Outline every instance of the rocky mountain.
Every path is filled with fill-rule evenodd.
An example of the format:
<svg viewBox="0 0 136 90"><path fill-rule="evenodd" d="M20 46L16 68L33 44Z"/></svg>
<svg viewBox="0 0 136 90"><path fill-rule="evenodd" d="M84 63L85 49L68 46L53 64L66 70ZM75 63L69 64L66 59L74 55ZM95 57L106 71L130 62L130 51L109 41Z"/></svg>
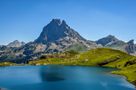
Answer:
<svg viewBox="0 0 136 90"><path fill-rule="evenodd" d="M136 53L136 45L134 44L134 40L130 40L129 42L125 42L121 40L120 40L114 36L113 35L109 35L105 37L96 41L96 43L102 45L104 47L115 49L117 49L125 52L129 54L135 55Z"/></svg>
<svg viewBox="0 0 136 90"><path fill-rule="evenodd" d="M119 43L123 44L126 43L118 39L114 36L113 35L109 35L105 37L96 41L97 44L101 44L103 46L109 46L114 44L114 45Z"/></svg>
<svg viewBox="0 0 136 90"><path fill-rule="evenodd" d="M7 45L7 47L20 47L26 44L24 43L26 42L20 42L17 40L16 40L12 42Z"/></svg>
<svg viewBox="0 0 136 90"><path fill-rule="evenodd" d="M100 47L106 47L121 50L128 53L129 54L136 55L136 45L134 44L134 40L130 40L129 42L125 42L119 39L112 35L108 35L108 36L103 38L96 41L93 41L87 40L84 38L77 32L69 26L67 24L64 20L57 19L53 19L50 23L45 26L42 31L38 38L32 42L26 43L26 44L22 42L17 41L17 40L12 42L6 46L1 45L0 48L0 62L7 61L9 61L19 63L26 63L27 61L36 59L40 57L44 54L60 52L64 52L68 50L84 51Z"/></svg>
<svg viewBox="0 0 136 90"><path fill-rule="evenodd" d="M43 30L38 38L32 42L30 42L24 45L23 45L19 43L21 42L15 41L11 43L7 46L6 45L4 51L1 46L0 51L1 51L0 56L0 61L4 61L5 60L9 61L22 62L26 62L28 60L36 59L40 57L41 55L49 53L62 52L68 50L85 51L90 49L97 48L98 46L95 42L91 41L89 41L85 39L77 32L69 26L68 26L64 20L57 19L53 19L50 23L43 28Z"/></svg>
<svg viewBox="0 0 136 90"><path fill-rule="evenodd" d="M130 53L128 54L136 55L136 44L134 44L134 40L130 40L129 43L128 41L125 47L126 52Z"/></svg>
<svg viewBox="0 0 136 90"><path fill-rule="evenodd" d="M63 51L70 48L71 47L75 48L74 47L75 45L77 46L81 46L82 49L84 47L85 49L96 48L97 46L95 42L91 42L85 39L81 36L80 36L78 32L77 32L69 26L68 26L64 20L61 21L60 19L53 19L48 25L44 27L42 32L38 38L33 42L39 44L44 44L48 47L46 47L46 51L49 52L53 50L58 51Z"/></svg>

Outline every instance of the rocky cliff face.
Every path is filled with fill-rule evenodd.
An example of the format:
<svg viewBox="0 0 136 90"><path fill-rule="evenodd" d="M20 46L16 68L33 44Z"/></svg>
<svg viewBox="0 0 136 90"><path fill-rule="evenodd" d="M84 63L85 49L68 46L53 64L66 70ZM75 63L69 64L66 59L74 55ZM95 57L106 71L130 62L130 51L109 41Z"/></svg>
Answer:
<svg viewBox="0 0 136 90"><path fill-rule="evenodd" d="M66 23L64 20L62 21L59 19L53 19L48 25L43 28L43 30L38 38L38 39L35 40L35 42L40 43L44 43L45 44L51 42L55 42L55 41L65 37L71 34L75 33Z"/></svg>
<svg viewBox="0 0 136 90"><path fill-rule="evenodd" d="M78 32L77 32L69 26L68 26L64 20L61 21L60 19L53 19L50 23L43 28L43 30L40 35L34 42L30 42L24 45L17 41L15 41L11 43L7 46L6 45L4 50L1 50L5 47L1 47L0 51L3 51L0 54L0 61L4 61L5 60L19 62L24 62L28 60L35 59L39 58L42 54L51 53L59 52L63 52L67 50L71 50L84 51L90 49L97 48L98 46L95 42L89 41L85 39L81 36L80 36Z"/></svg>
<svg viewBox="0 0 136 90"><path fill-rule="evenodd" d="M35 40L35 43L45 44L47 46L46 50L48 51L46 52L54 52L54 50L57 51L63 51L69 48L70 47L74 46L76 44L77 46L77 44L81 46L85 47L85 49L87 49L96 48L97 46L95 42L91 42L85 39L81 36L80 37L79 33L74 30L69 26L68 26L64 20L61 21L60 19L53 19L48 25L44 27L42 32L39 37Z"/></svg>
<svg viewBox="0 0 136 90"><path fill-rule="evenodd" d="M127 44L125 48L125 50L130 54L134 54L132 55L136 54L136 45L134 44L134 40L129 40L131 41L127 42Z"/></svg>

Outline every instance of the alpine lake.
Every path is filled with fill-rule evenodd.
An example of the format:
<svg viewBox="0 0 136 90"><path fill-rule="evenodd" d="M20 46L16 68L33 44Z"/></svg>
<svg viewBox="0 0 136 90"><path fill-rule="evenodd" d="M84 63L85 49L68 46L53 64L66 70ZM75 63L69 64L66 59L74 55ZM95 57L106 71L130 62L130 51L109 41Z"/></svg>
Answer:
<svg viewBox="0 0 136 90"><path fill-rule="evenodd" d="M54 65L48 65L46 66L14 66L4 67L0 67L0 87L3 88L7 88L3 90L135 90L135 87L127 81L126 81L125 77L117 75L114 75L110 73L112 70L116 70L113 68L95 67L79 66L72 66Z"/></svg>

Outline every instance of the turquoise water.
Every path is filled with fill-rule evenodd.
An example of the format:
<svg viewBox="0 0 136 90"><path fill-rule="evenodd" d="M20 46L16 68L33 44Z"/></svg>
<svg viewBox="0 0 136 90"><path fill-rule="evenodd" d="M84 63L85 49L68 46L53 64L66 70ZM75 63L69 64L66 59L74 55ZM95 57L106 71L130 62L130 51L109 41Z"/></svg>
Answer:
<svg viewBox="0 0 136 90"><path fill-rule="evenodd" d="M9 90L135 90L134 86L127 82L124 77L116 75L109 74L108 72L112 71L114 69L109 68L91 67L73 66L61 66L53 65L50 65L46 66L24 66L6 67L0 67L0 87L5 88L6 88Z"/></svg>

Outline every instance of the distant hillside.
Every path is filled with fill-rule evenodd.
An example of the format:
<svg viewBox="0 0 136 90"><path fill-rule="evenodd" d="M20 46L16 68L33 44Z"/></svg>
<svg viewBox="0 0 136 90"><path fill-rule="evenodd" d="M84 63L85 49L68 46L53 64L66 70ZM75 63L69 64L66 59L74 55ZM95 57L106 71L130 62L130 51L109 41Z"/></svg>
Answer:
<svg viewBox="0 0 136 90"><path fill-rule="evenodd" d="M114 36L113 35L109 35L96 41L96 43L102 45L104 47L115 49L123 51L129 53L127 54L136 55L136 45L134 44L134 40L131 40L127 42L125 42L121 40L120 40Z"/></svg>
<svg viewBox="0 0 136 90"><path fill-rule="evenodd" d="M20 47L26 44L24 43L26 42L21 42L17 40L16 40L12 42L7 45L7 47L17 47L15 48Z"/></svg>

